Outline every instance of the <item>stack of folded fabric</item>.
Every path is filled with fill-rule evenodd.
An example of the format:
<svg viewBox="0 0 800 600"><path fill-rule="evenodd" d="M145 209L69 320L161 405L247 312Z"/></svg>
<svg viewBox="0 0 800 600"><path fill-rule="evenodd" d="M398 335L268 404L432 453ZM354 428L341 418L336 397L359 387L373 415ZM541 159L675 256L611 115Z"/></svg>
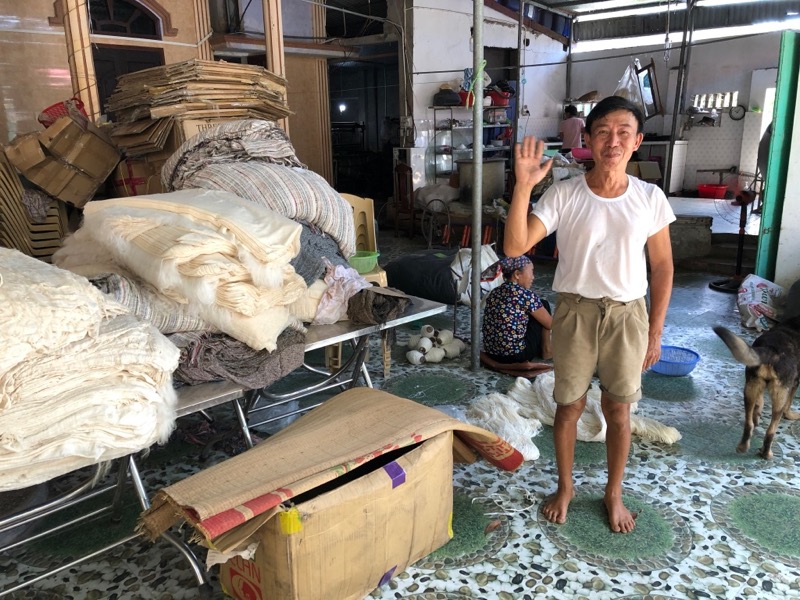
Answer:
<svg viewBox="0 0 800 600"><path fill-rule="evenodd" d="M19 489L40 483L79 468L125 456L167 439L174 426L176 400L171 375L178 365L179 350L152 326L132 317L124 307L112 301L83 278L12 250L0 248L0 316L4 325L0 330L0 343L4 349L0 361L0 491Z"/></svg>
<svg viewBox="0 0 800 600"><path fill-rule="evenodd" d="M306 292L306 284L289 263L300 250L301 225L274 212L225 192L200 190L184 190L171 193L91 202L84 207L83 246L94 244L107 250L113 261L151 285L162 295L180 304L188 305L190 311L217 329L257 350L275 351L278 335L288 327L302 329L302 323L292 315L289 306ZM56 263L75 268L74 262L62 263L57 254Z"/></svg>

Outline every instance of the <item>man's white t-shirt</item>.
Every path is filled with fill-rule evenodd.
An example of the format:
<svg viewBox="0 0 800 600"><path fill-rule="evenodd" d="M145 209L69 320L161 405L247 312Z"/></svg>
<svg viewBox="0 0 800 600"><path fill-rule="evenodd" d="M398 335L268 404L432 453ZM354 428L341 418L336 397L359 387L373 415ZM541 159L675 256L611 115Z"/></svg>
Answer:
<svg viewBox="0 0 800 600"><path fill-rule="evenodd" d="M549 235L557 230L558 263L553 284L554 291L578 294L588 298L605 298L625 302L644 297L648 288L645 249L647 239L675 220L675 216L663 191L655 185L647 183L635 177L628 176L628 188L620 197L604 198L593 193L582 176L558 182L551 186L534 206L533 212L543 223Z"/></svg>

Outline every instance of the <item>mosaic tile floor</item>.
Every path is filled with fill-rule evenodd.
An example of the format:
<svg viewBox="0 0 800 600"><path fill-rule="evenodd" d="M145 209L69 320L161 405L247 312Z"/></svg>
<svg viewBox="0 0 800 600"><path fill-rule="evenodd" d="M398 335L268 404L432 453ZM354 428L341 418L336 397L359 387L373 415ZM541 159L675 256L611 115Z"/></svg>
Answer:
<svg viewBox="0 0 800 600"><path fill-rule="evenodd" d="M475 543L453 553L446 547L421 560L368 597L376 600L561 599L653 599L740 598L767 599L800 598L800 480L795 469L800 463L800 422L781 422L774 446L775 458L767 462L756 457L764 427L757 428L750 453L740 456L734 451L741 433L743 371L710 328L719 323L741 332L733 296L709 290L708 283L719 276L684 272L677 273L663 343L694 348L703 358L688 377L672 378L646 373L639 413L676 427L684 437L673 447L634 438L624 484L627 503L640 513L635 531L629 535L612 534L607 527L601 500L606 474L603 444L578 442L575 472L577 494L566 525L547 524L538 511L544 498L555 490L556 473L550 427L534 438L542 456L513 473L500 472L483 462L456 466L453 479L457 495L468 500L455 514L453 525L457 538L468 514L479 508L494 527ZM164 600L197 597L193 576L180 555L167 544L134 541L8 597L17 599L149 598ZM375 386L451 412L465 406L476 396L508 389L513 378L482 369L470 371L468 353L435 365L409 365L404 359L403 342L424 323L419 321L399 330L391 373L383 378L378 341L373 339L368 362ZM143 471L150 491L180 479L227 456L217 449L201 464L197 448L177 439ZM0 555L0 590L72 552L70 544L61 539ZM401 239L384 240L382 263L419 244ZM554 264L537 263L535 285L548 299ZM457 334L469 339L469 311L459 306ZM427 321L440 329L452 327L452 312ZM213 598L224 598L212 571ZM223 423L230 417L225 409L214 413Z"/></svg>

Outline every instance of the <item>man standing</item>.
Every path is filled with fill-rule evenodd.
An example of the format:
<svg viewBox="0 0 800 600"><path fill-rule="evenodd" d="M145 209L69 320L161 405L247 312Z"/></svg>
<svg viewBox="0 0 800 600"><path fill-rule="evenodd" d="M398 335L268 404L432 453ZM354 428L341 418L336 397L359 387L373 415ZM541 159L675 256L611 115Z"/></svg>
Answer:
<svg viewBox="0 0 800 600"><path fill-rule="evenodd" d="M584 120L579 117L577 109L574 105L568 105L564 111L564 118L559 126L559 136L562 141L561 153L567 154L573 148L583 148L582 137L585 127Z"/></svg>
<svg viewBox="0 0 800 600"><path fill-rule="evenodd" d="M622 503L622 482L630 444L630 404L641 398L641 372L651 367L660 358L661 338L673 280L673 269L669 224L676 219L664 194L659 188L626 174L627 163L642 141L644 120L639 107L624 98L611 96L598 103L587 117L585 137L595 166L583 176L556 183L548 189L528 216L531 190L549 171L552 161L542 163L543 143L530 136L515 146L515 187L505 229L504 249L506 256L519 256L557 229L559 260L552 288L559 293L553 320L554 399L558 403L553 427L558 474L558 491L543 505L543 515L551 522L564 524L574 491L572 472L578 420L586 404L586 393L596 372L600 380L602 409L608 427L606 436L608 477L604 498L611 531L627 533L635 528L635 516ZM650 301L649 314L644 298L648 288L646 250L650 265Z"/></svg>

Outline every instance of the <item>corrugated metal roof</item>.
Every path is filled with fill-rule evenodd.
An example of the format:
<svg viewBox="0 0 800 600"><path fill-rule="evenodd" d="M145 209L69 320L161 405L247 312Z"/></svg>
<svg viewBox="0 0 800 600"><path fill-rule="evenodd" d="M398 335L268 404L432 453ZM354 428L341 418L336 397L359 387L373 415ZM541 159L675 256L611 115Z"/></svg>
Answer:
<svg viewBox="0 0 800 600"><path fill-rule="evenodd" d="M555 10L571 11L577 19L572 30L572 38L576 41L607 39L666 33L666 12L618 17L612 14L624 10L644 10L656 7L666 8L667 1L639 0L612 0L592 2L569 0L537 0L536 4ZM743 3L733 0L727 4L716 6L705 5L701 2L694 7L694 30L742 26L768 22L781 22L797 16L789 13L800 13L800 2L796 0L761 0ZM670 14L669 27L671 32L682 32L687 11L673 9ZM587 16L598 17L591 20L585 20Z"/></svg>
<svg viewBox="0 0 800 600"><path fill-rule="evenodd" d="M584 41L666 33L666 13L650 14L616 17L614 13L623 10L633 10L646 11L653 8L666 8L669 0L528 0L531 5L578 18L571 33L574 40ZM786 21L788 12L800 12L800 0L755 0L743 3L739 0L732 0L720 6L705 6L701 0L694 9L694 30L745 25L770 21ZM327 0L328 12L328 35L332 37L359 37L383 32L383 23L360 15L382 18L387 17L387 0ZM672 9L670 17L670 32L682 32L686 11ZM672 6L687 3L670 0ZM589 16L596 17L596 20L581 20ZM473 0L462 0L466 3Z"/></svg>

